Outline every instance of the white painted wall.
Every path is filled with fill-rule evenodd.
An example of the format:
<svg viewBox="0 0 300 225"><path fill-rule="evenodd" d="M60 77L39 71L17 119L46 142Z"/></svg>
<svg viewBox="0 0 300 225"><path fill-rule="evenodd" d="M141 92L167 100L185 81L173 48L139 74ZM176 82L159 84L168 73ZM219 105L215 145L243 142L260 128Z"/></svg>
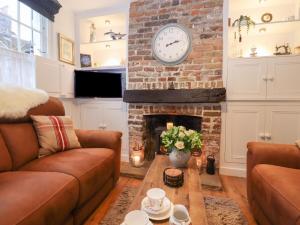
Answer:
<svg viewBox="0 0 300 225"><path fill-rule="evenodd" d="M58 59L58 40L57 36L59 32L60 33L65 36L73 40L75 40L75 21L74 12L66 6L66 2L69 0L60 0L60 2L62 6L59 13L55 17L55 22L50 24L49 29L49 57L53 59Z"/></svg>

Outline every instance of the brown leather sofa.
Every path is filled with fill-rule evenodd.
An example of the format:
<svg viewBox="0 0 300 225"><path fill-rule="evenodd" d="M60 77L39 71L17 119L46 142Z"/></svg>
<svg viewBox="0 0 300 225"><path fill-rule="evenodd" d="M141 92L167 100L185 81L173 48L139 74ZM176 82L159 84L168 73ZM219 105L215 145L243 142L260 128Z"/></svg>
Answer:
<svg viewBox="0 0 300 225"><path fill-rule="evenodd" d="M39 146L37 137L31 121L28 115L48 115L63 116L65 113L62 104L59 100L51 98L47 103L30 110L25 118L13 120L0 119L0 225L78 225L83 223L105 197L113 188L119 178L120 166L121 132L97 131L89 131L77 130L77 135L82 146L82 149L76 149L58 153L50 156L38 159L38 154Z"/></svg>
<svg viewBox="0 0 300 225"><path fill-rule="evenodd" d="M260 225L300 225L300 149L293 145L276 144L256 143L253 142L248 144L247 165L247 188L248 200L253 214Z"/></svg>

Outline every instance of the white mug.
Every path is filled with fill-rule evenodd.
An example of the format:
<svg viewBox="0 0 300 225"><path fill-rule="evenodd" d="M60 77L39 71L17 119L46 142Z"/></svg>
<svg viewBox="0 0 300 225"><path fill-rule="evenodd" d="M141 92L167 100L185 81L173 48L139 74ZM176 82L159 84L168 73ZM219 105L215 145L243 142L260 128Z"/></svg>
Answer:
<svg viewBox="0 0 300 225"><path fill-rule="evenodd" d="M147 195L149 202L149 206L150 206L152 210L160 210L162 208L164 199L165 199L166 194L165 191L159 188L153 188L147 191Z"/></svg>
<svg viewBox="0 0 300 225"><path fill-rule="evenodd" d="M188 210L187 209L184 205L175 205L173 211L173 213L170 218L170 224L173 225L188 225L192 222L191 221Z"/></svg>
<svg viewBox="0 0 300 225"><path fill-rule="evenodd" d="M143 211L139 210L135 210L130 212L125 216L124 224L127 225L145 225L149 224L150 221L148 215Z"/></svg>

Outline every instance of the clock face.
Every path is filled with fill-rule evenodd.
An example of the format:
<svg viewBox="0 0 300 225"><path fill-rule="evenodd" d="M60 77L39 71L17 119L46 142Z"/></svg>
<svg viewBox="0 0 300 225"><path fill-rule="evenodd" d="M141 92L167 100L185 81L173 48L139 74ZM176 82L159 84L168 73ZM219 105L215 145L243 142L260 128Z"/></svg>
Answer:
<svg viewBox="0 0 300 225"><path fill-rule="evenodd" d="M182 26L177 24L170 24L161 28L156 34L153 40L152 46L153 50L154 57L158 60L164 64L175 65L180 63L185 60L189 53L191 49L191 36L188 30Z"/></svg>

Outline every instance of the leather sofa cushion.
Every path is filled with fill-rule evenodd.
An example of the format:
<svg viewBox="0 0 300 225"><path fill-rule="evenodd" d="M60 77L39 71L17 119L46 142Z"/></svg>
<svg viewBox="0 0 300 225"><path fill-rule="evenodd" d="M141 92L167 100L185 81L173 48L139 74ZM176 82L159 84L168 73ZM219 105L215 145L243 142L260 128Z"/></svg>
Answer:
<svg viewBox="0 0 300 225"><path fill-rule="evenodd" d="M255 166L251 174L253 182L252 189L253 187L253 198L264 212L264 213L272 223L277 225L298 224L300 223L300 178L300 170L264 164L259 165Z"/></svg>
<svg viewBox="0 0 300 225"><path fill-rule="evenodd" d="M58 173L32 172L21 172L16 171L12 172L5 172L0 174L0 225L58 225L66 221L69 216L76 205L78 199L79 191L78 183L76 181L72 176Z"/></svg>
<svg viewBox="0 0 300 225"><path fill-rule="evenodd" d="M80 192L78 206L79 207L87 201L100 190L107 180L113 175L114 165L114 159L115 155L114 151L110 149L98 148L89 148L85 149L75 149L63 152L58 153L32 161L19 170L26 171L38 171L55 172L59 172L71 175L77 179L79 183L80 188Z"/></svg>
<svg viewBox="0 0 300 225"><path fill-rule="evenodd" d="M11 170L12 168L12 161L9 153L5 143L2 136L1 131L0 133L0 172L7 171Z"/></svg>
<svg viewBox="0 0 300 225"><path fill-rule="evenodd" d="M13 165L13 169L15 170L34 159L38 157L39 146L37 137L32 124L30 123L23 123L19 124L0 124L0 131L2 135L12 159Z"/></svg>

